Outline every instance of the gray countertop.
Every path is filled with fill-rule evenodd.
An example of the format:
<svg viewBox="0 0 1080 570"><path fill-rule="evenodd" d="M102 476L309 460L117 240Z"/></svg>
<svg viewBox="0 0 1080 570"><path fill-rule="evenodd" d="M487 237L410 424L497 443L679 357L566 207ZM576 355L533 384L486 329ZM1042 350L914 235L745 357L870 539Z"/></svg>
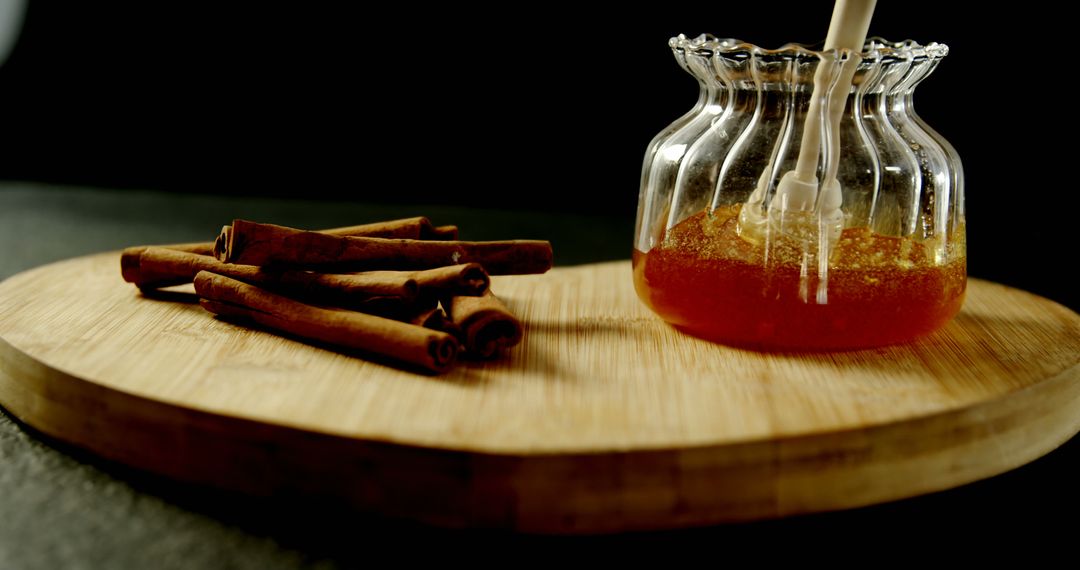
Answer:
<svg viewBox="0 0 1080 570"><path fill-rule="evenodd" d="M438 551L453 559L492 546L491 532L446 531L337 510L328 505L278 504L177 484L101 460L46 438L0 411L0 570L71 568L251 568L352 567L370 560L375 552L394 550L399 558ZM196 241L237 216L303 227L323 227L423 214L440 223L457 223L465 239L551 238L560 265L628 257L633 221L593 216L455 208L315 202L43 186L25 183L0 183L0 279L50 261L142 243ZM1080 494L1075 483L1080 477L1080 438L1075 438L1047 456L1002 476L933 495L864 509L743 525L613 537L566 538L495 535L498 544L552 555L570 548L620 549L625 554L640 548L697 546L738 551L776 543L858 541L863 545L888 544L891 535L936 540L961 528L989 534L1029 531L1075 530ZM423 546L402 552L401 541Z"/></svg>

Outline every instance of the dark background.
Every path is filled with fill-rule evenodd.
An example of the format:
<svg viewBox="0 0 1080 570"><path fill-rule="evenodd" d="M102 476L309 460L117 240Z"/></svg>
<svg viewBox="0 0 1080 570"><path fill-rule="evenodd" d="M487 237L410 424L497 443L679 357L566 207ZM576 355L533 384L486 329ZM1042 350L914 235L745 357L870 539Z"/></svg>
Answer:
<svg viewBox="0 0 1080 570"><path fill-rule="evenodd" d="M636 12L629 5L512 3L483 8L459 5L425 8L413 4L321 6L311 3L140 2L115 3L31 1L19 42L0 74L0 178L116 188L403 203L428 203L606 213L631 220L636 207L641 157L653 135L692 106L698 86L672 59L666 40L677 33L733 36L773 48L788 41L819 42L827 30L832 2L657 4ZM1075 181L1070 179L1071 156L1051 142L1074 121L1068 89L1060 84L1068 75L1063 18L1041 11L1031 16L1016 8L951 14L938 4L881 1L870 34L947 43L953 51L916 92L918 113L957 147L967 172L970 273L1032 290L1077 307L1076 286L1058 279L1058 271L1075 263Z"/></svg>

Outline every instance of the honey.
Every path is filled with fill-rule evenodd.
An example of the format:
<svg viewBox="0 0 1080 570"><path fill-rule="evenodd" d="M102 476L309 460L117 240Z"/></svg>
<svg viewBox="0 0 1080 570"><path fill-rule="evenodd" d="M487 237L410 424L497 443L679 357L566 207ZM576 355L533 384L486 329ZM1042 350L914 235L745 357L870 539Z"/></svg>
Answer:
<svg viewBox="0 0 1080 570"><path fill-rule="evenodd" d="M806 252L805 244L785 243L784 238L774 238L769 247L738 235L739 204L696 214L670 228L649 252L633 251L634 282L638 295L648 306L675 327L694 336L741 347L775 350L830 350L863 348L905 342L940 328L960 310L966 286L963 228L959 227L942 248L937 243L878 234L867 228L845 228L830 254L825 268Z"/></svg>

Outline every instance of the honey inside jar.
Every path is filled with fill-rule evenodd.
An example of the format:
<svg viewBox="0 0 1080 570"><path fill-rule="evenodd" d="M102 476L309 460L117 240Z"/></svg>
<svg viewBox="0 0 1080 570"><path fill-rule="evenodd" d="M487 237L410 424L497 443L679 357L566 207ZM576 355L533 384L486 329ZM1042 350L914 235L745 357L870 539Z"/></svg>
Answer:
<svg viewBox="0 0 1080 570"><path fill-rule="evenodd" d="M806 350L854 349L905 342L938 329L960 310L966 286L963 227L956 228L942 249L929 242L878 234L867 228L845 228L829 256L826 270L822 272L800 244L776 242L769 247L741 237L738 231L739 204L698 213L669 228L656 245L646 253L633 251L633 275L638 296L654 311L677 328L695 336L727 344L758 349Z"/></svg>

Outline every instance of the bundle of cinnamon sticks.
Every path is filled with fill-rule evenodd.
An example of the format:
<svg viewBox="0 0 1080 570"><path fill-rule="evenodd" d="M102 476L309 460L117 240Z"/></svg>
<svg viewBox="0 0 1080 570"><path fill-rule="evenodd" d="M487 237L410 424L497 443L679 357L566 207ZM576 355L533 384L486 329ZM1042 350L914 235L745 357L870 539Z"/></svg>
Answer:
<svg viewBox="0 0 1080 570"><path fill-rule="evenodd" d="M358 351L438 373L450 368L460 353L487 359L519 343L522 337L522 324L490 290L490 275L545 273L552 265L552 248L548 241L524 240L474 242L459 240L456 226L435 226L424 216L318 231L306 231L276 225L237 220L223 228L215 242L132 247L121 254L122 277L144 291L193 282L203 308L223 318L255 324L303 340Z"/></svg>

